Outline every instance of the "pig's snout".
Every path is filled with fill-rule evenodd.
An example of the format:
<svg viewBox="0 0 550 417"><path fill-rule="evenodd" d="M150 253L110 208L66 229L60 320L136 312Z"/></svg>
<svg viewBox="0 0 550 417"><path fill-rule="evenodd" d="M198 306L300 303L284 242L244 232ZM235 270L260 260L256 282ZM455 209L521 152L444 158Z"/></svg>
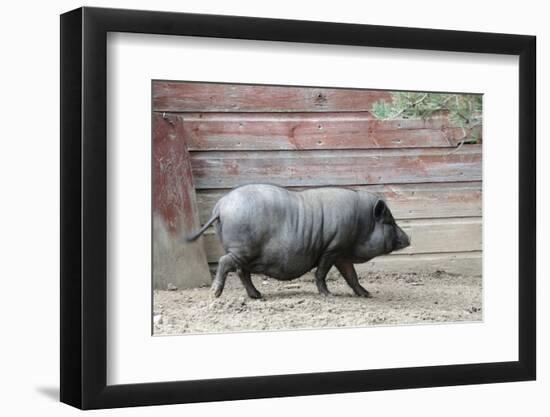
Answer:
<svg viewBox="0 0 550 417"><path fill-rule="evenodd" d="M397 244L395 250L398 250L403 249L411 245L411 237L401 229L399 227L398 231L398 235Z"/></svg>

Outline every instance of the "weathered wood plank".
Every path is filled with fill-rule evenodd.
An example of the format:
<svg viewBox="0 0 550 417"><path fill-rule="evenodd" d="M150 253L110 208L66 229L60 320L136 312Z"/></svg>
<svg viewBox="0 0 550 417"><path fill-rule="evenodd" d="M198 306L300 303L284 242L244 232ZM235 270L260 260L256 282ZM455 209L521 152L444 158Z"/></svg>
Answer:
<svg viewBox="0 0 550 417"><path fill-rule="evenodd" d="M364 150L301 151L215 152L195 152L191 154L191 160L196 189L229 188L248 183L273 183L283 186L361 185L392 183L409 183L481 181L481 145L465 145L461 149L450 151L444 148Z"/></svg>
<svg viewBox="0 0 550 417"><path fill-rule="evenodd" d="M431 253L460 252L478 251L482 249L482 222L480 217L472 218L458 218L436 219L402 220L399 223L400 227L411 237L411 245L407 248L399 252L400 255L408 254ZM204 234L204 245L207 256L208 262L216 262L224 253L215 233L210 229ZM395 257L398 253L389 255Z"/></svg>
<svg viewBox="0 0 550 417"><path fill-rule="evenodd" d="M440 253L428 254L414 254L404 255L398 254L376 258L366 263L356 265L356 269L359 275L370 272L394 272L398 273L409 272L429 272L442 271L453 274L469 276L482 276L482 251L475 251L473 252Z"/></svg>
<svg viewBox="0 0 550 417"><path fill-rule="evenodd" d="M351 112L347 113L239 113L194 113L177 116L183 120L183 131L188 148L192 151L221 150L286 150L317 149L359 149L382 148L439 147L455 147L464 134L462 128L450 127L447 116L423 120L376 120L367 112Z"/></svg>
<svg viewBox="0 0 550 417"><path fill-rule="evenodd" d="M153 81L153 111L172 112L289 112L296 111L300 112L339 111L369 111L373 103L380 100L391 101L391 94L387 91L375 90L280 86L231 84L187 82L163 81Z"/></svg>
<svg viewBox="0 0 550 417"><path fill-rule="evenodd" d="M482 182L464 183L438 183L416 184L388 184L369 186L347 186L351 189L374 192L386 199L396 219L462 217L472 217L481 216L482 210ZM230 190L226 189L216 190L197 190L197 201L200 221L203 225L210 217L214 206L218 200ZM302 190L306 187L292 187L291 190Z"/></svg>
<svg viewBox="0 0 550 417"><path fill-rule="evenodd" d="M169 282L179 288L190 287L211 283L210 276L203 247L200 243L188 244L184 243L181 238L184 234L197 229L199 222L189 155L184 142L180 138L182 133L178 131L178 125L159 116L153 116L153 233L152 239L153 251L153 280L154 288L167 288Z"/></svg>
<svg viewBox="0 0 550 417"><path fill-rule="evenodd" d="M399 226L411 237L411 245L398 253L403 254L418 253L453 252L482 250L482 217L474 217L472 218L452 218L430 219L404 219L399 222Z"/></svg>

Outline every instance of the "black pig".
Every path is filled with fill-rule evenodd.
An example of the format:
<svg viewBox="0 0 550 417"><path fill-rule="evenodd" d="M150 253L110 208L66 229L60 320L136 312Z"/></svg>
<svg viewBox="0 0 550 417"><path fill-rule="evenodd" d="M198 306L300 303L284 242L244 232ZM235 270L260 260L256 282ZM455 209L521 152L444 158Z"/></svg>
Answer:
<svg viewBox="0 0 550 417"><path fill-rule="evenodd" d="M332 266L336 267L357 296L369 297L370 293L359 284L354 264L367 262L374 257L407 247L410 243L409 237L396 223L389 208L383 200L368 192L333 187L317 188L296 192L272 185L252 184L236 188L220 199L214 208L212 216L198 232L186 237L187 242L195 240L209 227L215 223L217 234L226 253L220 258L216 275L212 285L212 292L217 298L221 295L228 272L237 272L250 298L260 298L262 294L253 286L250 273L259 273L281 280L291 280L299 277L316 267L315 278L319 293L325 296L330 295L326 282L326 275Z"/></svg>

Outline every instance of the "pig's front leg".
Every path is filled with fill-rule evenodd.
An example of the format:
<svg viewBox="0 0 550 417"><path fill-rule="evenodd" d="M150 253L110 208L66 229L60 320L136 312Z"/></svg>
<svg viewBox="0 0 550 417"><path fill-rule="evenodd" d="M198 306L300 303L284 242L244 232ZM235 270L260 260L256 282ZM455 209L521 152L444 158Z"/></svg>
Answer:
<svg viewBox="0 0 550 417"><path fill-rule="evenodd" d="M241 268L240 267L237 271L237 272L242 283L249 297L254 299L258 299L262 297L260 292L255 288L251 279L251 275L250 272L245 270Z"/></svg>
<svg viewBox="0 0 550 417"><path fill-rule="evenodd" d="M364 297L371 297L370 292L360 285L353 263L346 261L339 261L334 264L338 270L345 279L347 283L352 289L356 295Z"/></svg>
<svg viewBox="0 0 550 417"><path fill-rule="evenodd" d="M315 279L318 290L321 295L326 296L330 296L332 295L329 291L327 287L326 280L326 276L333 265L333 263L326 259L321 259L315 273Z"/></svg>

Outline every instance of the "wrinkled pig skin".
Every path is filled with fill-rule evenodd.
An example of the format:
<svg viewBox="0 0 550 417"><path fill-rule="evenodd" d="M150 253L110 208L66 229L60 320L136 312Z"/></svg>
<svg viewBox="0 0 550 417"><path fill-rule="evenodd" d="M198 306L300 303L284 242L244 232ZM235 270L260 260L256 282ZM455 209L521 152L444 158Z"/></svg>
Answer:
<svg viewBox="0 0 550 417"><path fill-rule="evenodd" d="M250 273L258 273L280 280L290 280L300 277L314 268L317 288L320 294L326 296L330 295L326 283L326 275L334 265L357 296L369 297L370 293L359 284L354 264L366 262L373 258L409 246L410 238L396 223L389 208L384 200L369 192L333 187L313 188L302 191L292 191L274 185L262 184L252 184L235 188L219 200L213 210L212 216L200 230L186 237L186 241L195 241L210 225L214 226L225 253L219 260L217 272L212 285L212 294L218 298L222 293L228 272L237 272L250 298L260 298L261 294L253 285Z"/></svg>

